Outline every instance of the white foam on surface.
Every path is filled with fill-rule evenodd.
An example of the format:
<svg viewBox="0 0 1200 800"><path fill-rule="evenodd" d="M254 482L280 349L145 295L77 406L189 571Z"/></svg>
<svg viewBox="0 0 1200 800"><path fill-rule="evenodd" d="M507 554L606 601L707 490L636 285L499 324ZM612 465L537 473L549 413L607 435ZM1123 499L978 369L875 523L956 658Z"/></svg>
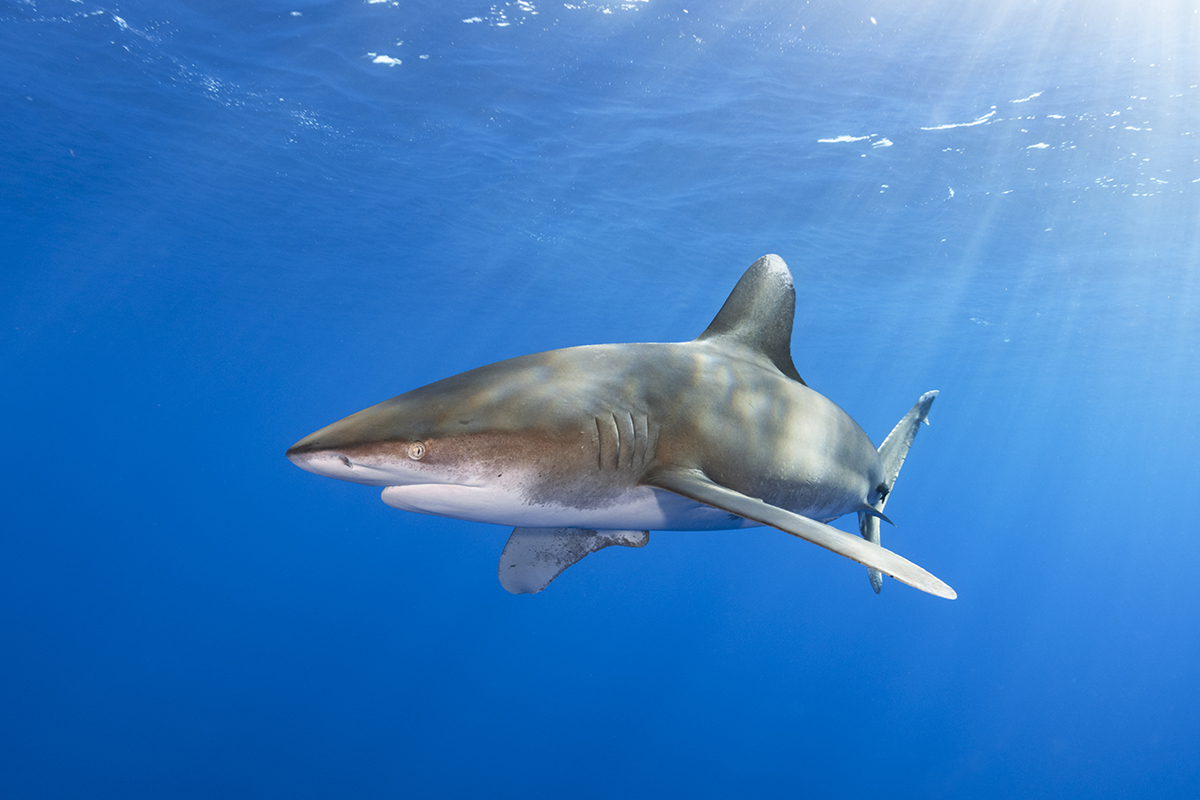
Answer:
<svg viewBox="0 0 1200 800"><path fill-rule="evenodd" d="M996 112L993 107L993 110L971 122L965 123L955 123L926 127L922 127L921 130L929 131L942 130L964 127L970 127L985 124Z"/></svg>

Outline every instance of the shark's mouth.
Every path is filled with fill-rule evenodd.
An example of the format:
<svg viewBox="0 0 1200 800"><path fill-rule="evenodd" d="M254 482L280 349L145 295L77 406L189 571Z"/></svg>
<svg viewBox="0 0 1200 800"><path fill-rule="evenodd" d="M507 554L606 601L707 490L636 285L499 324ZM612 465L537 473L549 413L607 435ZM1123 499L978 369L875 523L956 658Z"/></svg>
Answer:
<svg viewBox="0 0 1200 800"><path fill-rule="evenodd" d="M505 511L523 510L528 514L528 505L509 492L490 487L455 483L428 482L386 486L381 493L382 501L391 507L403 510L469 520L486 521Z"/></svg>

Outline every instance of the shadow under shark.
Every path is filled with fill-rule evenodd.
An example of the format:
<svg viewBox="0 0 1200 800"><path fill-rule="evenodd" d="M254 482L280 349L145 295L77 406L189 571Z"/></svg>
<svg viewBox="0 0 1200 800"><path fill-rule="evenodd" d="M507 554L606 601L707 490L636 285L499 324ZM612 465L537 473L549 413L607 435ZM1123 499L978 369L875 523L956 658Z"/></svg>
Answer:
<svg viewBox="0 0 1200 800"><path fill-rule="evenodd" d="M538 593L571 564L609 545L644 547L652 530L706 530L768 525L866 565L876 593L885 574L925 592L953 600L955 591L924 569L880 546L879 521L907 452L937 393L924 393L877 450L859 425L835 404L805 385L789 354L796 296L791 274L781 257L767 254L746 271L707 330L691 342L590 345L533 354L484 366L402 394L323 428L292 445L286 456L296 465L315 474L383 488L382 501L398 509L515 527L500 559L500 584L511 593ZM861 538L824 524L852 511L859 516Z"/></svg>

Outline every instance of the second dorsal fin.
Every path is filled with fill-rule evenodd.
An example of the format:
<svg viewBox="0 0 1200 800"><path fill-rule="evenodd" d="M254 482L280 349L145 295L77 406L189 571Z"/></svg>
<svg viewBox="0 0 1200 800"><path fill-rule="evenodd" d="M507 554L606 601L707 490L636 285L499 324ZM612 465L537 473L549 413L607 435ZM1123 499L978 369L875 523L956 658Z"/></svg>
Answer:
<svg viewBox="0 0 1200 800"><path fill-rule="evenodd" d="M776 255L770 254L758 259L743 275L714 319L697 340L728 339L765 356L785 375L804 384L792 361L790 346L795 310L795 293L792 275L783 259Z"/></svg>

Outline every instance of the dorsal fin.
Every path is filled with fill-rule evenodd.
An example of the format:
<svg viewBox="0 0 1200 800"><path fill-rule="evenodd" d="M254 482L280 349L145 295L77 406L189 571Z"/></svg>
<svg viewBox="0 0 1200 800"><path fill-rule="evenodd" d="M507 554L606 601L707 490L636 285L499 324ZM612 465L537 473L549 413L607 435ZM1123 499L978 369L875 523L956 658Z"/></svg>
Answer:
<svg viewBox="0 0 1200 800"><path fill-rule="evenodd" d="M712 322L696 340L719 338L730 339L769 358L782 373L804 384L792 361L790 346L795 310L795 293L792 275L783 259L770 253L757 260L743 275Z"/></svg>

